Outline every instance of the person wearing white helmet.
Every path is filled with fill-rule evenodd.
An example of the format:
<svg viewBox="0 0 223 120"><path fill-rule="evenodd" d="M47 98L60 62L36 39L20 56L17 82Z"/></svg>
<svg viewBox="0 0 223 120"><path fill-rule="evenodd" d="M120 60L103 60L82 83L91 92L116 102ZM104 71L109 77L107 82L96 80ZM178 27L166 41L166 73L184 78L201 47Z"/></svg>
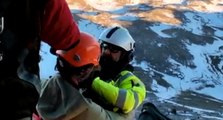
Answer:
<svg viewBox="0 0 223 120"><path fill-rule="evenodd" d="M133 59L133 53L135 49L135 41L132 37L127 29L122 27L115 26L107 29L103 31L99 38L100 43L101 41L102 55L100 59L100 63L102 71L101 72L101 76L99 76L103 79L110 79L115 77L126 67L130 67L132 66L128 63Z"/></svg>
<svg viewBox="0 0 223 120"><path fill-rule="evenodd" d="M94 102L98 104L107 110L112 111L119 114L113 114L112 117L121 120L133 120L134 114L134 110L142 103L146 96L146 91L144 83L136 76L132 72L134 67L129 64L133 58L133 53L135 49L135 41L132 37L127 29L123 27L119 26L113 26L115 27L110 27L104 30L99 37L99 40L102 52L99 63L100 63L101 69L98 76L93 80L88 89L84 94L87 97L91 98Z"/></svg>

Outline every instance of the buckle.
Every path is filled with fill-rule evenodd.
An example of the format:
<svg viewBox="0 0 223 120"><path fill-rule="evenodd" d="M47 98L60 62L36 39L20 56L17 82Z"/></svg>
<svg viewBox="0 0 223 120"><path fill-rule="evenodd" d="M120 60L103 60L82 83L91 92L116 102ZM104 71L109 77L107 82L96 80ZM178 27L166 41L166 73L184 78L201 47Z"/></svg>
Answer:
<svg viewBox="0 0 223 120"><path fill-rule="evenodd" d="M4 28L4 17L1 17L0 20L0 34L3 32Z"/></svg>

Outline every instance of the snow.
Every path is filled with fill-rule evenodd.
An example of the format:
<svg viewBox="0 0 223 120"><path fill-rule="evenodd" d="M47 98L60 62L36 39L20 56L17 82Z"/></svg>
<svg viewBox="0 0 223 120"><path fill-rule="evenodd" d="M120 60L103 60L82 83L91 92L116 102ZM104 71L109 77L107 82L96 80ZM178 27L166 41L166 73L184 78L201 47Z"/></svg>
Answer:
<svg viewBox="0 0 223 120"><path fill-rule="evenodd" d="M165 38L169 38L173 37L162 32L162 30L169 29L173 27L165 24L158 24L160 25L157 24L149 27L160 36Z"/></svg>
<svg viewBox="0 0 223 120"><path fill-rule="evenodd" d="M214 29L214 33L218 38L211 44L207 44L202 46L194 44L186 45L188 50L190 54L194 56L194 60L192 61L197 67L193 69L182 65L176 61L172 58L169 58L168 61L178 66L183 74L182 79L177 78L160 72L155 70L153 70L163 75L165 80L173 86L167 89L159 85L155 80L152 84L152 89L157 92L155 93L161 100L168 99L177 95L183 90L192 90L204 94L208 95L220 100L223 100L223 94L219 91L223 91L223 75L214 75L207 69L211 66L208 64L203 64L206 63L206 56L215 54L218 55L223 55L223 52L218 49L223 45L222 36L223 38L223 31L219 28L223 28L223 15L219 13L214 14L210 15L207 13L202 13L192 14L191 12L187 12L184 14L186 17L187 23L182 25L181 27L197 35L203 35L202 26L205 25L210 27ZM88 0L90 4L99 10L109 11L114 13L118 15L113 15L113 19L128 21L134 21L138 19L136 15L131 13L126 13L129 8L121 6L115 6L118 4L114 1L107 2L104 0L100 3L99 1ZM56 58L55 56L49 53L49 46L43 42L40 53L42 57L40 64L40 74L42 80L47 79L55 73L54 69ZM92 33L97 39L104 28L94 23L89 20L79 20L78 23L80 30ZM146 29L155 31L159 36L166 38L170 38L171 36L162 32L162 30L174 28L172 26L164 24L155 24L157 25L150 26ZM134 58L132 65L136 67L141 67L144 71L149 72L151 69L150 64L145 61L136 61ZM201 89L197 89L203 86L200 84L191 81L196 81L196 79L203 80L207 84L215 84L214 88L208 87L204 87ZM186 0L164 0L164 4L181 4L186 2ZM185 106L199 112L208 111L202 109ZM204 116L208 119L222 120L221 118L209 116ZM83 11L78 11L78 9L71 9L72 12L76 13L80 13ZM221 61L220 66L223 66L223 61ZM214 83L213 81L217 81L219 84ZM218 7L218 11L222 9ZM122 16L117 14L124 14ZM201 15L203 17L197 17ZM220 1L221 5L223 3ZM172 102L171 100L167 102ZM179 105L181 104L173 103ZM212 110L208 112L213 112Z"/></svg>
<svg viewBox="0 0 223 120"><path fill-rule="evenodd" d="M56 71L55 71L54 67L56 63L56 56L52 55L49 51L50 49L49 45L45 44L47 43L42 42L41 45L41 49L40 53L41 57L41 62L39 63L40 69L40 76L42 80L44 80L48 78L53 75Z"/></svg>

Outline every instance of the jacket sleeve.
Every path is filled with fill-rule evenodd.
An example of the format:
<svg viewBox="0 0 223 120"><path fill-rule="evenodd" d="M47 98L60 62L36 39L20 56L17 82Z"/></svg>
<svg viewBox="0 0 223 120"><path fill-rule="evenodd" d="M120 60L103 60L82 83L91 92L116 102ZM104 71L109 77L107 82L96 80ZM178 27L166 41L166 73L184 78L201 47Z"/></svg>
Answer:
<svg viewBox="0 0 223 120"><path fill-rule="evenodd" d="M140 105L143 101L145 99L146 91L144 84L140 81L140 79L133 75L134 76L130 76L121 82L118 86L114 84L105 82L98 77L93 81L92 88L95 91L101 96L108 102L118 108L122 110L122 112L126 113L130 112ZM115 111L118 110L114 108L113 110Z"/></svg>
<svg viewBox="0 0 223 120"><path fill-rule="evenodd" d="M52 48L57 49L67 49L77 41L80 35L80 32L78 26L74 20L74 19L66 1L64 0L48 0L44 8L43 15L41 19L41 31L40 35L42 40L51 46Z"/></svg>
<svg viewBox="0 0 223 120"><path fill-rule="evenodd" d="M67 120L71 118L77 118L82 114L88 109L87 102L77 89L67 82L63 80L59 74L56 75L48 80L45 80L41 85L41 91L39 99L37 104L36 107L39 114L44 120L58 120L60 119Z"/></svg>

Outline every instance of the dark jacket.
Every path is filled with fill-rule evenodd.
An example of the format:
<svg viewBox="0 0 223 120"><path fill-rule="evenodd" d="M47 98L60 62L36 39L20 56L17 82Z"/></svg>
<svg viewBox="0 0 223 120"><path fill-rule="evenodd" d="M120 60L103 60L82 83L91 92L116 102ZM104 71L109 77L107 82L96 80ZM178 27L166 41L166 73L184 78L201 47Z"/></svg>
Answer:
<svg viewBox="0 0 223 120"><path fill-rule="evenodd" d="M3 31L0 35L0 95L1 93L0 105L1 107L0 116L4 118L4 116L8 119L18 119L29 116L30 117L35 110L35 106L38 99L38 92L35 87L32 83L39 80L39 68L38 64L40 60L39 52L41 40L45 42L55 49L69 49L70 46L77 42L80 34L78 27L73 18L69 8L65 0L0 0L0 18L5 20L0 24L5 26L1 28Z"/></svg>

